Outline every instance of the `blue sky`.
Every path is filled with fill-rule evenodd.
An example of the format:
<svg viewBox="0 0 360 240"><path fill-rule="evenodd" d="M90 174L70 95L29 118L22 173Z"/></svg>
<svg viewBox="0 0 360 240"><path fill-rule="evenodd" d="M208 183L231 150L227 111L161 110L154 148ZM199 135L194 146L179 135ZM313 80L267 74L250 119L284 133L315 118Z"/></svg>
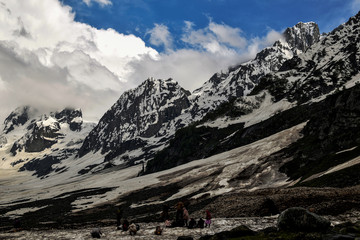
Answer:
<svg viewBox="0 0 360 240"><path fill-rule="evenodd" d="M214 23L224 24L232 27L241 29L243 36L247 38L257 37L266 35L268 29L273 29L279 31L294 25L300 21L314 21L318 23L321 32L328 32L342 23L357 12L357 7L360 7L359 1L347 0L114 0L109 4L99 4L94 1L86 3L78 0L63 0L63 3L71 6L76 14L75 20L86 23L97 28L112 28L121 33L133 34L141 38L147 43L159 51L163 50L161 46L155 46L150 43L148 31L154 27L154 24L161 24L167 26L174 39L174 48L183 48L185 43L181 40L181 36L184 26L184 21L189 21L194 23L194 28L199 29L205 28L209 24L210 18Z"/></svg>

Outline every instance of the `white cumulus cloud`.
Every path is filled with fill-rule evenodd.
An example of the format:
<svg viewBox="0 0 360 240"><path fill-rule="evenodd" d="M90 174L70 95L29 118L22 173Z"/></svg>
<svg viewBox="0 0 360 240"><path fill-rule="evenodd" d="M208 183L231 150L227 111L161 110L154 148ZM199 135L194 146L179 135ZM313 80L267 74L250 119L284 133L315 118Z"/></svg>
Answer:
<svg viewBox="0 0 360 240"><path fill-rule="evenodd" d="M154 28L153 28L146 33L150 35L150 43L154 45L155 46L164 46L165 50L168 50L172 48L173 44L173 39L168 29L168 27L162 24L155 24Z"/></svg>
<svg viewBox="0 0 360 240"><path fill-rule="evenodd" d="M83 1L86 5L90 6L92 2L96 2L101 6L112 5L112 2L109 0L83 0Z"/></svg>
<svg viewBox="0 0 360 240"><path fill-rule="evenodd" d="M62 106L66 103L74 107L84 108L84 114L100 117L117 99L121 93L129 87L124 76L132 71L129 63L145 56L153 58L158 55L157 51L145 45L143 40L133 35L127 35L119 33L112 29L97 29L85 24L76 22L71 8L62 4L57 0L24 0L4 1L0 0L0 41L2 53L5 57L0 60L2 71L0 72L2 97L6 96L10 99L0 102L0 107L3 111L9 106L36 103L39 107L51 104L55 107ZM33 86L43 91L29 90L29 86ZM0 118L5 118L4 113L0 112ZM52 95L54 88L60 90ZM7 93L3 91L6 85ZM105 4L109 1L100 1ZM64 94L60 98L59 94ZM12 95L10 92L17 93ZM48 87L48 91L44 90Z"/></svg>
<svg viewBox="0 0 360 240"><path fill-rule="evenodd" d="M242 35L242 31L238 28L233 28L227 25L223 24L218 24L214 22L210 21L209 25L206 28L194 30L194 26L196 25L189 21L185 21L185 32L182 37L182 41L186 43L212 53L219 53L227 55L228 54L233 54L234 52L243 50L247 44L247 40Z"/></svg>
<svg viewBox="0 0 360 240"><path fill-rule="evenodd" d="M247 47L248 55L252 57L254 56L265 47L270 46L276 41L282 38L283 38L283 36L280 32L270 29L266 36L262 37L256 37L250 40L250 44Z"/></svg>
<svg viewBox="0 0 360 240"><path fill-rule="evenodd" d="M137 85L149 77L162 78L173 78L188 90L193 90L199 87L215 73L229 67L253 58L258 50L272 44L281 34L271 29L266 36L257 38L247 39L240 28L234 28L223 23L217 23L210 20L208 26L198 29L190 20L184 23L183 34L180 39L175 40L169 28L163 24L155 24L153 29L149 30L145 36L153 46L164 47L165 51L161 53L146 45L142 39L133 35L119 33L112 29L97 29L89 25L74 21L75 14L70 7L64 5L58 0L16 0L8 1L0 0L0 118L4 119L9 112L20 105L33 105L38 108L57 110L63 107L70 106L83 109L85 117L98 119L119 97L122 92ZM174 47L174 41L182 41L184 48L179 50ZM112 1L106 0L95 0L101 5L110 5ZM94 0L83 0L87 4L91 4Z"/></svg>
<svg viewBox="0 0 360 240"><path fill-rule="evenodd" d="M167 78L171 77L178 81L185 89L194 90L199 87L215 73L223 70L226 71L228 67L233 66L246 61L255 57L256 53L263 48L271 45L283 36L278 32L269 28L267 35L263 37L257 37L250 39L243 38L241 29L237 28L233 28L224 24L218 24L212 21L205 28L195 29L195 24L189 21L185 21L184 24L182 40L187 46L187 48L181 49L169 49L166 53L161 53L155 58L144 57L131 63L132 67L135 71L130 73L127 78L132 79L134 86L139 83L148 76L153 76L157 78Z"/></svg>

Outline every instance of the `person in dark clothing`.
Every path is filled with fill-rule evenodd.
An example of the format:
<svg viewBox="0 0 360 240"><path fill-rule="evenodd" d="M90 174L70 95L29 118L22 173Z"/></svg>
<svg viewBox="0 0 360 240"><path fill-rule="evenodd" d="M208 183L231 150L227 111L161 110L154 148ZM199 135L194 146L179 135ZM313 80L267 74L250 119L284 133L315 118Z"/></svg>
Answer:
<svg viewBox="0 0 360 240"><path fill-rule="evenodd" d="M161 235L162 234L162 230L160 226L157 226L155 232L154 231L155 235Z"/></svg>
<svg viewBox="0 0 360 240"><path fill-rule="evenodd" d="M119 205L116 211L117 222L117 226L120 226L121 225L121 221L122 215L123 213L121 205L120 207Z"/></svg>
<svg viewBox="0 0 360 240"><path fill-rule="evenodd" d="M191 218L189 222L188 227L190 229L192 229L196 226L196 222L194 218Z"/></svg>
<svg viewBox="0 0 360 240"><path fill-rule="evenodd" d="M161 213L161 219L164 223L165 221L170 219L169 212L169 206L165 205L164 204L163 209Z"/></svg>
<svg viewBox="0 0 360 240"><path fill-rule="evenodd" d="M197 227L202 228L204 228L204 224L205 222L201 217L198 222Z"/></svg>
<svg viewBox="0 0 360 240"><path fill-rule="evenodd" d="M129 223L128 220L125 219L122 225L122 229L123 231L127 231L129 227Z"/></svg>
<svg viewBox="0 0 360 240"><path fill-rule="evenodd" d="M176 216L176 222L175 226L179 227L183 227L184 225L184 221L183 210L184 206L182 202L178 202L176 206L176 211L177 209Z"/></svg>

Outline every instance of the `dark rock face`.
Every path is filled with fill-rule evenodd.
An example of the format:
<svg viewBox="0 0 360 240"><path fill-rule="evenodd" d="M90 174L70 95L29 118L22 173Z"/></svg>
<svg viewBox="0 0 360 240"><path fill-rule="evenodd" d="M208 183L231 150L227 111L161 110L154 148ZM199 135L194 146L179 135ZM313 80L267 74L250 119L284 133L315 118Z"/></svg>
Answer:
<svg viewBox="0 0 360 240"><path fill-rule="evenodd" d="M160 151L153 159L147 162L146 173L149 173L171 168L194 160L209 157L219 153L227 151L256 141L301 123L307 121L314 112L318 112L322 107L321 103L312 105L301 105L279 113L270 118L263 121L257 124L244 128L244 123L234 124L223 128L199 126L201 122L190 125L177 131L174 138L170 142L169 146ZM259 166L256 166L247 173L242 173L249 178L255 173ZM233 117L242 116L242 111L236 113ZM213 115L210 119L217 117L219 115Z"/></svg>
<svg viewBox="0 0 360 240"><path fill-rule="evenodd" d="M163 80L148 79L137 88L126 92L119 99L112 107L101 119L99 123L86 138L79 152L79 156L83 156L89 152L101 150L102 153L110 152L113 157L122 153L121 147L125 142L134 141L143 141L146 139L154 137L159 139L168 137L175 132L175 130L185 125L181 118L177 119L190 105L188 97L190 93L179 86L173 79Z"/></svg>
<svg viewBox="0 0 360 240"><path fill-rule="evenodd" d="M29 162L24 164L19 170L20 171L26 171L24 170L32 171L36 171L35 174L39 177L41 177L49 173L53 170L52 167L53 164L56 164L60 162L60 161L57 157L53 156L46 156L45 158L41 159L35 159Z"/></svg>
<svg viewBox="0 0 360 240"><path fill-rule="evenodd" d="M11 152L15 155L18 149L19 150L25 149L26 152L40 152L45 149L50 147L57 142L56 138L60 135L58 132L60 130L60 126L58 122L54 122L50 125L44 125L40 123L36 122L29 125L27 134L23 138L18 141L14 143L13 147L11 148Z"/></svg>
<svg viewBox="0 0 360 240"><path fill-rule="evenodd" d="M253 236L257 233L253 231L248 227L244 225L242 225L240 226L235 228L229 231L226 231L218 233L212 236L205 236L200 238L200 240L223 240L236 238L248 236Z"/></svg>
<svg viewBox="0 0 360 240"><path fill-rule="evenodd" d="M60 123L68 123L71 130L74 131L80 131L83 122L82 117L82 111L79 109L66 108L60 112L56 112L54 115L54 116L58 121Z"/></svg>
<svg viewBox="0 0 360 240"><path fill-rule="evenodd" d="M284 151L286 156L291 156L292 160L282 166L280 170L284 172L293 179L302 178L304 179L316 173L324 171L336 165L341 164L358 156L360 152L357 147L360 143L360 110L359 106L360 102L360 86L356 86L351 89L340 92L329 97L321 104L322 106L319 111L311 114L310 119L303 131L304 137ZM318 184L322 186L344 187L353 185L359 182L359 177L353 177L349 178L349 171L345 176L333 178ZM354 148L353 150L342 153L336 153L350 148Z"/></svg>
<svg viewBox="0 0 360 240"><path fill-rule="evenodd" d="M304 129L304 135L316 137L321 142L320 147L321 151L334 152L343 150L352 147L360 145L360 136L358 133L360 130L360 87L356 87L348 91L346 91L333 98L329 102L332 107L322 115L314 117Z"/></svg>
<svg viewBox="0 0 360 240"><path fill-rule="evenodd" d="M309 232L324 232L328 230L330 226L330 222L326 219L316 214L310 212L303 208L296 207L290 208L286 210L279 215L278 222L278 227L280 230L298 232L296 231Z"/></svg>
<svg viewBox="0 0 360 240"><path fill-rule="evenodd" d="M304 52L315 43L319 41L320 37L320 33L319 28L317 24L313 22L305 23L300 22L293 27L291 28L287 28L284 33L285 40L287 41L292 48L292 49L296 54L296 50L300 50Z"/></svg>
<svg viewBox="0 0 360 240"><path fill-rule="evenodd" d="M36 111L36 110L28 106L23 106L25 107L20 107L18 108L14 111L5 119L4 124L5 126L3 131L6 134L12 131L16 127L22 125L24 125L30 118L32 113Z"/></svg>
<svg viewBox="0 0 360 240"><path fill-rule="evenodd" d="M181 236L176 239L178 240L193 240L193 237L187 236Z"/></svg>

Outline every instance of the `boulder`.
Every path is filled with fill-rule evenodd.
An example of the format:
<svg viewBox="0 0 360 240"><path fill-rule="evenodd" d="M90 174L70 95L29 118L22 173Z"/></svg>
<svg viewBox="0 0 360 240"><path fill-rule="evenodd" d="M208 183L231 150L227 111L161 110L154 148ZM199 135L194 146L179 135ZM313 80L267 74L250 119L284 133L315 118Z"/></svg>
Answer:
<svg viewBox="0 0 360 240"><path fill-rule="evenodd" d="M193 237L187 236L181 236L176 239L178 240L193 240Z"/></svg>
<svg viewBox="0 0 360 240"><path fill-rule="evenodd" d="M226 231L218 233L212 236L204 236L199 239L202 240L223 240L235 238L240 237L250 236L254 236L256 233L246 226L245 225L241 225L229 231Z"/></svg>
<svg viewBox="0 0 360 240"><path fill-rule="evenodd" d="M293 207L295 208L290 208L284 211L279 215L278 220L278 226L279 230L287 231L291 231L298 232L296 231L311 232L324 232L328 230L330 226L330 221L322 217L303 208L297 207Z"/></svg>

